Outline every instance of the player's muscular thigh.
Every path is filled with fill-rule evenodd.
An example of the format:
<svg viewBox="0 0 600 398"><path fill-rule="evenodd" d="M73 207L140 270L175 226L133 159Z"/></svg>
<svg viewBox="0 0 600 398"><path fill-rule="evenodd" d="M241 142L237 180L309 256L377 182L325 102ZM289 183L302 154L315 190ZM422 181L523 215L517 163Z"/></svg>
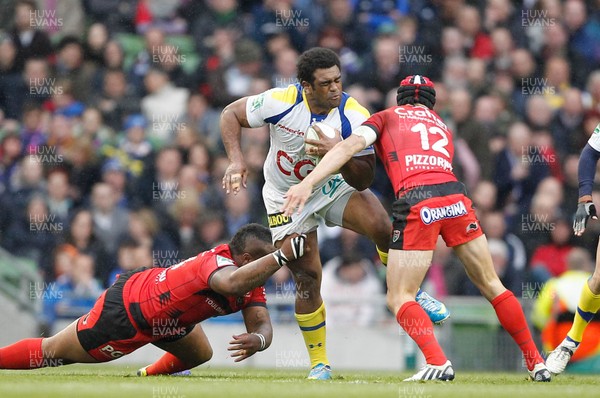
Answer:
<svg viewBox="0 0 600 398"><path fill-rule="evenodd" d="M388 248L389 241L392 231L392 225L388 215L380 202L370 190L355 192L350 197L343 214L343 226L365 236L369 237L380 249L385 250Z"/></svg>

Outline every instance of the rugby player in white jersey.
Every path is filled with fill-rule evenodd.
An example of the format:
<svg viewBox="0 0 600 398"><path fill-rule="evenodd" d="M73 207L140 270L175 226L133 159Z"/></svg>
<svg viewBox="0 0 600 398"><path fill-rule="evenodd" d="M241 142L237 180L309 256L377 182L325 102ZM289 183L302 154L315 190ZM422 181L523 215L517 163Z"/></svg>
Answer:
<svg viewBox="0 0 600 398"><path fill-rule="evenodd" d="M342 90L340 60L333 51L323 48L314 48L302 53L297 64L298 83L284 88L275 88L257 95L242 98L228 105L221 114L221 135L230 162L223 179L223 187L227 193L235 194L246 187L247 170L240 144L242 127L253 128L270 124L270 148L264 166L265 184L263 188L263 195L274 243L278 248L286 236L295 233L306 233L309 254L288 264L293 276L297 292L295 306L296 318L303 335L311 362L310 379L331 379L331 371L326 351L325 308L320 293L322 267L319 255L316 230L321 217L330 225L342 226L367 236L375 243L382 262L387 265L387 254L392 225L387 213L377 198L368 188L374 177L375 154L373 148L369 147L359 153L335 174L316 186L302 213L287 218L281 211L285 194L291 186L301 181L315 166L314 159L323 155L342 139L347 137L370 116L367 110ZM444 305L420 290L416 300L426 311L434 323L442 323L450 314ZM305 140L304 136L309 126L316 122L323 122L337 129L336 137L328 138L318 130L321 140ZM308 154L305 150L305 142L314 146Z"/></svg>

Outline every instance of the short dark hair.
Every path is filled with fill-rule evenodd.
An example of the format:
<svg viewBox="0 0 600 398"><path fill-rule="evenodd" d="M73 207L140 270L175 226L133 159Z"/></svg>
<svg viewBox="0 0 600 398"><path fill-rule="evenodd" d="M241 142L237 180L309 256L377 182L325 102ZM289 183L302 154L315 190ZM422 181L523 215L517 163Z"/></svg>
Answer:
<svg viewBox="0 0 600 398"><path fill-rule="evenodd" d="M320 47L316 47L302 53L299 58L297 64L297 75L299 82L306 81L312 86L314 82L314 72L318 69L326 69L337 65L341 71L341 66L339 58L335 52L329 49Z"/></svg>
<svg viewBox="0 0 600 398"><path fill-rule="evenodd" d="M264 226L256 223L252 223L244 226L239 229L230 241L229 246L232 254L242 254L247 251L247 242L250 237L266 243L272 243L272 236L270 230Z"/></svg>

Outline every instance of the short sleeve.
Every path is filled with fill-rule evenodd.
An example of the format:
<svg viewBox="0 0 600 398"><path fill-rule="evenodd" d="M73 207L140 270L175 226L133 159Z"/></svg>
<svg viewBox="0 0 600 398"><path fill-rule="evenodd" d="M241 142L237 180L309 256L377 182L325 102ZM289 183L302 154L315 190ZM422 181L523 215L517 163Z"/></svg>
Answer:
<svg viewBox="0 0 600 398"><path fill-rule="evenodd" d="M227 257L223 256L219 254L208 251L208 252L203 253L203 262L199 270L199 277L205 281L209 287L210 279L213 274L219 270L224 267L231 266L236 266L233 260Z"/></svg>
<svg viewBox="0 0 600 398"><path fill-rule="evenodd" d="M342 137L345 139L349 137L353 130L357 129L359 127L369 118L370 114L368 110L361 105L360 105L358 101L352 97L349 97L344 106L344 115L348 122L348 128L344 128L346 127L344 122L342 122ZM373 146L369 146L353 156L357 157L374 154Z"/></svg>
<svg viewBox="0 0 600 398"><path fill-rule="evenodd" d="M291 85L286 88L274 88L257 95L249 96L246 103L246 116L250 127L260 127L270 122L275 117L283 113L291 107L295 105L298 97L298 89L295 85Z"/></svg>
<svg viewBox="0 0 600 398"><path fill-rule="evenodd" d="M254 289L250 292L250 299L247 304L246 307L255 306L266 306L266 296L265 287L261 286Z"/></svg>

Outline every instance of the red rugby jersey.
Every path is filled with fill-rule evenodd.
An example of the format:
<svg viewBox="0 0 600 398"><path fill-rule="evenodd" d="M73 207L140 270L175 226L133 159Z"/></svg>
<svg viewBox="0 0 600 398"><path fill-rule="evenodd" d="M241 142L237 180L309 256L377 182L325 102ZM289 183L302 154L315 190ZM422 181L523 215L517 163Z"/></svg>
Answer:
<svg viewBox="0 0 600 398"><path fill-rule="evenodd" d="M390 108L374 114L363 124L372 128L376 133L378 138L375 144L376 153L381 160L391 181L396 194L402 189L407 190L418 186L438 184L457 180L452 171L452 162L454 151L451 132L436 113L423 106L403 105Z"/></svg>
<svg viewBox="0 0 600 398"><path fill-rule="evenodd" d="M224 244L181 262L168 268L152 268L132 275L124 287L124 299L126 307L130 310L131 303L139 303L142 315L149 327L158 326L163 329L165 325L180 327L191 325L212 317L233 313L253 305L265 306L266 300L264 287L258 287L241 297L224 296L210 289L209 280L213 273L223 267L230 266L237 266L234 262L228 245ZM163 321L177 319L176 323Z"/></svg>

